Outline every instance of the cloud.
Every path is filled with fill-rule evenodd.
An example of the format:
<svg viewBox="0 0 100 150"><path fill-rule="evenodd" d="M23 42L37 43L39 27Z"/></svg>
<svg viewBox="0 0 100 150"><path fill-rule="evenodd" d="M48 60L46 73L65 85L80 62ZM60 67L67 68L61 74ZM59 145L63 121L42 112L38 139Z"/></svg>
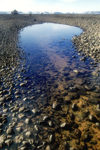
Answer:
<svg viewBox="0 0 100 150"><path fill-rule="evenodd" d="M11 11L15 9L17 9L19 11L27 12L31 11L35 12L33 11L41 11L39 12L46 11L52 12L56 11L69 12L73 12L77 11L78 12L96 10L100 10L100 0L94 0L96 1L92 0L0 0L0 11Z"/></svg>

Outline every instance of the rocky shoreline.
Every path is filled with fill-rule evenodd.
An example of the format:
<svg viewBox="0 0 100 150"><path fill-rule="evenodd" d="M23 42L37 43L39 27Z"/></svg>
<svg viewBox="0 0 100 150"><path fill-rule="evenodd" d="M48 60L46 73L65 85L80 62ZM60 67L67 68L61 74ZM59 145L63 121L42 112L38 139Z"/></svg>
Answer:
<svg viewBox="0 0 100 150"><path fill-rule="evenodd" d="M100 61L100 24L100 15L35 15L31 16L27 15L20 15L16 17L9 15L1 15L1 25L0 23L1 28L0 33L1 31L0 39L2 40L4 35L6 35L5 37L4 36L6 42L6 37L7 37L9 41L9 35L11 35L12 30L14 31L12 32L16 34L16 36L13 35L13 37L16 37L18 32L20 30L24 27L29 25L41 23L46 22L52 22L57 23L70 25L79 27L83 29L83 33L79 36L77 38L77 36L73 38L73 42L75 43L77 49L80 53L84 54L84 57L90 57L95 60L95 62L99 63ZM13 43L17 41L16 39L10 39L13 40ZM0 46L4 45L3 43L4 41L2 41L2 45ZM0 48L4 50L4 48L2 47ZM16 31L16 33L14 32ZM14 47L13 45L12 47ZM11 47L10 48L11 50ZM9 48L8 49L9 51Z"/></svg>
<svg viewBox="0 0 100 150"><path fill-rule="evenodd" d="M99 15L90 16L88 15L47 15L19 16L13 17L15 16L0 16L1 23L0 28L1 35L0 40L2 44L0 46L0 55L2 59L0 60L1 64L0 69L0 81L1 85L0 90L0 150L39 150L92 150L100 150L100 85L91 82L90 77L92 78L97 75L96 72L91 73L87 68L77 70L72 68L74 64L69 68L65 67L60 74L54 67L55 66L51 66L49 61L47 58L44 62L44 55L41 61L45 64L46 60L46 68L41 70L41 65L38 73L31 77L25 76L29 70L28 65L25 70L24 64L25 63L21 64L21 59L25 59L21 56L23 55L23 51L19 50L17 45L18 39L18 34L21 29L26 26L38 23L47 22L53 22L57 23L68 24L81 27L85 31L78 37L74 37L74 41L76 46L79 51L83 55L83 60L85 60L85 57L89 56L94 59L96 63L100 61L99 42L100 24ZM95 63L91 66L95 71ZM52 72L47 71L51 68Z"/></svg>
<svg viewBox="0 0 100 150"><path fill-rule="evenodd" d="M76 37L73 38L73 42L74 42L76 46L78 51L83 53L84 55L84 57L90 57L96 61L94 62L100 62L100 43L99 45L100 41L100 15L47 15L45 16L41 16L41 20L47 21L48 22L52 22L64 24L75 26L79 27L83 29L83 33L80 36Z"/></svg>

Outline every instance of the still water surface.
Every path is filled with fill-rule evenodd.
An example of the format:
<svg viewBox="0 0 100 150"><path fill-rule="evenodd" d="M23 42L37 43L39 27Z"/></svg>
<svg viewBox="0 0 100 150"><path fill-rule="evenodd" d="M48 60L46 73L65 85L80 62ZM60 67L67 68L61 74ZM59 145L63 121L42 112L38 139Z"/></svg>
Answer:
<svg viewBox="0 0 100 150"><path fill-rule="evenodd" d="M20 44L22 49L24 49L26 61L26 66L29 66L30 68L28 73L31 74L30 70L31 71L35 73L39 72L39 70L44 73L47 68L50 71L56 70L59 73L63 73L63 72L66 67L70 70L72 71L73 69L88 68L89 70L89 60L86 60L85 63L81 61L80 60L81 57L80 57L75 49L74 44L73 46L72 40L73 36L77 35L77 36L81 34L82 33L82 29L79 28L66 25L57 24L49 23L45 23L43 24L35 25L27 27L22 30L20 34Z"/></svg>

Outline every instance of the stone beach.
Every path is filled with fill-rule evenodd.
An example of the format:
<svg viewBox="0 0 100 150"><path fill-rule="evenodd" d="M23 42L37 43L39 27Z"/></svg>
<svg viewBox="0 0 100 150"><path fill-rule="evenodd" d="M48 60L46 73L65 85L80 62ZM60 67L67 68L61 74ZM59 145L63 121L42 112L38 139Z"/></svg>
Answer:
<svg viewBox="0 0 100 150"><path fill-rule="evenodd" d="M100 64L100 15L44 15L19 15L15 17L8 15L0 16L0 58L0 103L0 150L100 150ZM44 67L39 66L37 71L32 77L24 75L28 73L30 69L28 65L25 69L25 64L24 51L18 47L18 35L21 29L29 25L42 23L44 22L51 22L70 25L79 27L83 29L83 33L79 36L75 36L72 40L78 53L81 57L81 61L85 62L88 57L90 60L90 70L84 66L78 69L74 67L75 59L76 55L72 55L73 61L72 65L61 66L60 64L55 62L51 65L49 61L46 56L45 60L43 55L41 59ZM57 59L64 64L66 58L60 58L56 54L51 58L52 62Z"/></svg>

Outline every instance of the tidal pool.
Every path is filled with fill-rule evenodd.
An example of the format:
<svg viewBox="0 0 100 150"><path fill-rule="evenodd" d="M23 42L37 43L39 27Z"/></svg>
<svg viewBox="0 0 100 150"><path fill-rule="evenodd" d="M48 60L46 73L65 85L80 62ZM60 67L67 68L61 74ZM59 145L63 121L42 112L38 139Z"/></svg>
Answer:
<svg viewBox="0 0 100 150"><path fill-rule="evenodd" d="M94 142L98 148L100 144L99 139L100 131L99 127L100 117L100 104L99 106L100 98L100 88L95 81L97 77L93 75L95 75L93 61L88 58L84 60L83 58L83 54L79 54L74 45L72 41L72 38L79 35L83 32L81 28L71 26L51 23L43 23L26 27L20 31L19 36L19 40L18 45L21 50L21 58L19 64L14 73L10 71L6 79L2 75L3 81L2 96L0 99L0 104L1 108L0 113L1 127L0 131L1 135L0 137L2 144L0 145L0 149L4 150L5 149L16 150L20 149L21 150L27 149L28 150L56 150L75 149L79 149L83 150L91 147L91 145L95 147ZM4 97L4 103L2 102Z"/></svg>

